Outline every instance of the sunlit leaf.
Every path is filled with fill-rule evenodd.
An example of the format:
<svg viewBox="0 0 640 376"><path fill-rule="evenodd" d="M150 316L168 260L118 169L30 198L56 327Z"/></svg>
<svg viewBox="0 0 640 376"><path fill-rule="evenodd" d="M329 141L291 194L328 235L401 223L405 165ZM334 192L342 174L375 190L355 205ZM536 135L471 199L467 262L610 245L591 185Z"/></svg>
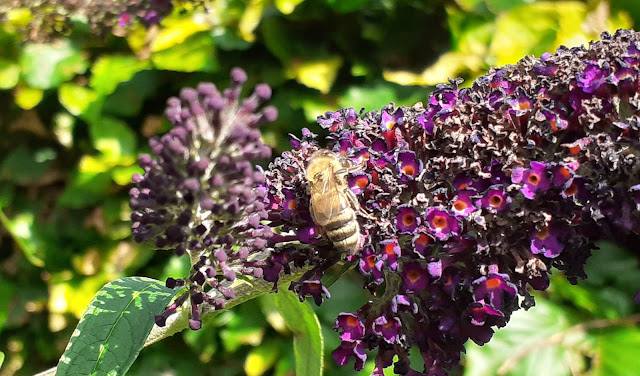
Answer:
<svg viewBox="0 0 640 376"><path fill-rule="evenodd" d="M145 60L141 61L134 56L126 55L104 55L97 60L91 68L92 74L90 84L96 91L100 95L107 95L114 92L119 83L130 80L138 71L144 70L149 68L149 62Z"/></svg>
<svg viewBox="0 0 640 376"><path fill-rule="evenodd" d="M287 289L280 289L275 297L275 304L284 318L287 325L294 334L294 350L296 362L296 374L309 376L322 375L323 371L323 339L320 324L316 315L307 302L300 302L298 298L294 293Z"/></svg>
<svg viewBox="0 0 640 376"><path fill-rule="evenodd" d="M274 341L268 341L252 349L247 356L245 360L244 367L247 376L260 376L266 373L275 363L279 354L279 347Z"/></svg>
<svg viewBox="0 0 640 376"><path fill-rule="evenodd" d="M35 220L35 215L31 212L23 212L10 219L8 218L0 210L0 220L11 234L14 240L20 247L26 259L32 264L37 267L43 267L45 264L45 251L46 243L39 233Z"/></svg>
<svg viewBox="0 0 640 376"><path fill-rule="evenodd" d="M305 1L306 0L275 0L274 3L278 10L284 14L287 15L292 13L298 5Z"/></svg>
<svg viewBox="0 0 640 376"><path fill-rule="evenodd" d="M36 106L42 100L44 92L40 89L29 87L20 87L15 90L14 98L16 105L25 110L29 110Z"/></svg>
<svg viewBox="0 0 640 376"><path fill-rule="evenodd" d="M137 151L136 147L137 143L136 136L126 123L115 118L109 117L104 117L99 120L90 123L90 133L93 145L97 149L108 159L117 160L122 157L133 157Z"/></svg>
<svg viewBox="0 0 640 376"><path fill-rule="evenodd" d="M341 57L337 56L328 56L328 57L292 63L290 67L290 75L302 84L312 88L318 89L322 93L328 93L335 80L339 69L342 65L343 61Z"/></svg>
<svg viewBox="0 0 640 376"><path fill-rule="evenodd" d="M9 89L15 86L18 82L20 74L20 66L16 63L0 58L0 89Z"/></svg>
<svg viewBox="0 0 640 376"><path fill-rule="evenodd" d="M65 352L59 361L56 375L124 375L138 355L146 338L154 324L154 315L163 310L170 302L177 291L166 288L162 282L144 277L128 277L106 284L94 297L73 334Z"/></svg>
<svg viewBox="0 0 640 376"><path fill-rule="evenodd" d="M260 22L261 17L264 9L267 4L265 0L250 0L247 5L238 25L239 34L245 41L249 42L253 42L255 39L254 31Z"/></svg>
<svg viewBox="0 0 640 376"><path fill-rule="evenodd" d="M203 22L198 22L196 17L190 17L178 18L168 18L164 20L162 29L159 32L153 41L151 47L151 52L156 52L175 47L185 42L188 38L197 33L203 31L208 30L210 26Z"/></svg>
<svg viewBox="0 0 640 376"><path fill-rule="evenodd" d="M67 40L59 40L54 43L47 44L33 43L27 43L23 49L20 59L20 63L24 79L29 87L40 89L46 89L56 87L78 74L84 73L87 67L87 62L84 58L82 52Z"/></svg>
<svg viewBox="0 0 640 376"><path fill-rule="evenodd" d="M84 113L91 104L91 103L95 101L98 96L96 92L89 88L71 83L65 83L60 86L58 93L58 97L61 104L72 114L77 116Z"/></svg>
<svg viewBox="0 0 640 376"><path fill-rule="evenodd" d="M151 60L157 69L171 70L185 72L192 72L199 71L210 72L215 71L218 67L218 62L216 56L213 37L208 33L202 32L191 36L182 43L171 48L153 53Z"/></svg>

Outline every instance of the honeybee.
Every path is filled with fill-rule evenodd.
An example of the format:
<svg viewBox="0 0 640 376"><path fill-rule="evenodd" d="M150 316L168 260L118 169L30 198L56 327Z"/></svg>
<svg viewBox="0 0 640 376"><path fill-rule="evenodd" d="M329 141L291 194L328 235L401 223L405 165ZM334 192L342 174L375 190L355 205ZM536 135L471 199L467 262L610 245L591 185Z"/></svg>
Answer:
<svg viewBox="0 0 640 376"><path fill-rule="evenodd" d="M364 165L355 165L343 155L324 149L320 149L312 154L308 160L308 166L306 170L306 178L308 182L308 189L310 196L310 213L313 220L321 229L326 238L333 243L334 247L341 252L347 252L351 255L357 254L362 245L360 227L356 217L356 211L370 219L376 218L364 212L360 206L355 195L349 187L345 179L347 174L363 169Z"/></svg>

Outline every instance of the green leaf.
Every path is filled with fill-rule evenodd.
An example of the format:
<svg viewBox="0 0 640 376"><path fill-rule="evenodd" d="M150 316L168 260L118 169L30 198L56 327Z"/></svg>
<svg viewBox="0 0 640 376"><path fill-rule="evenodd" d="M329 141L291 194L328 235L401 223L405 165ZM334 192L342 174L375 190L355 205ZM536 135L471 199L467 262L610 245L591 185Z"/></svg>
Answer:
<svg viewBox="0 0 640 376"><path fill-rule="evenodd" d="M65 83L60 86L58 93L60 103L72 114L77 116L83 114L98 97L97 93L92 89L72 83Z"/></svg>
<svg viewBox="0 0 640 376"><path fill-rule="evenodd" d="M18 83L20 72L20 66L16 63L0 58L0 89L9 89L14 87Z"/></svg>
<svg viewBox="0 0 640 376"><path fill-rule="evenodd" d="M7 319L9 314L9 304L12 297L14 293L15 289L14 285L0 276L0 334ZM0 360L0 365L2 363Z"/></svg>
<svg viewBox="0 0 640 376"><path fill-rule="evenodd" d="M14 100L16 104L21 108L25 110L31 109L37 105L42 100L44 92L40 89L28 87L21 87L16 90Z"/></svg>
<svg viewBox="0 0 640 376"><path fill-rule="evenodd" d="M140 277L128 277L108 283L94 296L72 336L65 352L59 361L56 375L124 375L134 362L154 324L154 315L160 313L171 302L177 291L166 288L161 281Z"/></svg>
<svg viewBox="0 0 640 376"><path fill-rule="evenodd" d="M306 301L301 303L296 295L287 289L281 288L274 296L276 306L284 318L287 325L294 334L294 350L296 362L296 375L319 376L323 374L323 339L319 320L312 309Z"/></svg>
<svg viewBox="0 0 640 376"><path fill-rule="evenodd" d="M0 352L0 367L2 366L5 358L5 354L1 351Z"/></svg>
<svg viewBox="0 0 640 376"><path fill-rule="evenodd" d="M128 81L121 83L113 93L106 98L102 109L103 113L107 113L122 117L134 117L140 113L145 99L157 93L157 89L159 82L158 71L153 70L139 71Z"/></svg>
<svg viewBox="0 0 640 376"><path fill-rule="evenodd" d="M580 358L580 352L565 346L563 342L550 340L572 326L568 313L560 307L542 299L537 299L536 306L527 311L521 310L515 312L507 326L497 331L489 343L481 347L470 342L466 344L467 354L467 367L465 367L465 376L505 375L518 376L565 376L571 373L572 363Z"/></svg>
<svg viewBox="0 0 640 376"><path fill-rule="evenodd" d="M640 329L636 327L626 327L602 332L596 335L596 349L598 353L599 362L594 362L595 368L592 376L624 375L629 375L631 371L640 369L640 358L638 355L640 351Z"/></svg>
<svg viewBox="0 0 640 376"><path fill-rule="evenodd" d="M0 210L0 221L5 228L10 232L13 239L19 246L27 260L36 267L44 267L45 263L46 251L48 245L47 240L42 228L36 222L36 216L34 212L24 211L10 219Z"/></svg>
<svg viewBox="0 0 640 376"><path fill-rule="evenodd" d="M212 72L218 69L218 62L216 56L213 37L207 32L200 32L188 38L182 43L173 47L153 53L151 60L157 69L170 70L185 72L193 72L197 71Z"/></svg>
<svg viewBox="0 0 640 376"><path fill-rule="evenodd" d="M117 163L121 157L131 157L135 156L137 143L135 133L130 129L126 123L115 118L107 117L103 117L97 121L89 123L89 128L93 146L103 154L107 160L112 160Z"/></svg>
<svg viewBox="0 0 640 376"><path fill-rule="evenodd" d="M280 349L276 342L272 341L266 341L266 342L252 349L247 356L245 360L244 367L247 376L260 376L266 373L275 363L278 358Z"/></svg>
<svg viewBox="0 0 640 376"><path fill-rule="evenodd" d="M55 159L55 154L52 149L41 149L37 151L32 151L23 146L20 146L11 151L5 158L0 167L0 178L9 180L21 184L28 184L33 182L40 178L44 175L53 159Z"/></svg>
<svg viewBox="0 0 640 376"><path fill-rule="evenodd" d="M119 83L124 82L129 80L138 72L149 68L150 64L147 60L141 61L134 56L124 55L108 55L100 58L95 62L92 68L92 76L89 84L97 91L99 95L108 95L114 92Z"/></svg>
<svg viewBox="0 0 640 376"><path fill-rule="evenodd" d="M79 208L92 205L104 199L112 182L109 170L111 162L89 156L84 156L79 163L78 168L72 172L70 182L66 185L65 190L59 198L59 204L66 207Z"/></svg>
<svg viewBox="0 0 640 376"><path fill-rule="evenodd" d="M365 7L371 0L352 0L348 1L340 0L326 0L327 4L336 11L340 13L344 13L356 11Z"/></svg>
<svg viewBox="0 0 640 376"><path fill-rule="evenodd" d="M274 0L274 4L279 11L286 15L291 14L299 4L300 4L305 1L303 0Z"/></svg>
<svg viewBox="0 0 640 376"><path fill-rule="evenodd" d="M328 93L336 78L339 69L342 65L343 61L341 57L337 56L328 56L304 61L296 61L291 63L288 69L288 75L294 78L299 82L304 85L318 90L324 94Z"/></svg>
<svg viewBox="0 0 640 376"><path fill-rule="evenodd" d="M62 83L69 80L77 74L83 74L87 68L87 63L84 58L81 50L72 45L68 40L61 40L54 43L44 44L29 43L25 45L20 58L20 63L23 76L28 86L39 89L47 89L59 86Z"/></svg>

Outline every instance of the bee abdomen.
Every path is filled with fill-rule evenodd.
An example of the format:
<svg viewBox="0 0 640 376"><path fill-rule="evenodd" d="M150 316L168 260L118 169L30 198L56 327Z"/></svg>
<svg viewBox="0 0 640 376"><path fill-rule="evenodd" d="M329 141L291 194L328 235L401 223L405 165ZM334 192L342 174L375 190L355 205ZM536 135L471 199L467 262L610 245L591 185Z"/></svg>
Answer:
<svg viewBox="0 0 640 376"><path fill-rule="evenodd" d="M359 226L353 211L349 210L344 212L343 214L335 218L336 221L329 223L324 226L324 229L328 238L338 250L351 252L359 247L360 241L360 233Z"/></svg>

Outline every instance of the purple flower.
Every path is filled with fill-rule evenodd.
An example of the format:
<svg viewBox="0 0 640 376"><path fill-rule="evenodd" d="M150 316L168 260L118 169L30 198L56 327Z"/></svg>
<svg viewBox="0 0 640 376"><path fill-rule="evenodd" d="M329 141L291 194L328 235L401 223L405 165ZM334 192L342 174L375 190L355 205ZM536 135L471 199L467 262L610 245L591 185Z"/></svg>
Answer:
<svg viewBox="0 0 640 376"><path fill-rule="evenodd" d="M415 179L419 175L422 170L422 162L416 159L414 152L407 151L398 153L397 160L397 167L402 179L411 180Z"/></svg>
<svg viewBox="0 0 640 376"><path fill-rule="evenodd" d="M359 372L363 367L367 357L365 351L364 347L361 341L343 341L339 347L332 352L332 356L336 362L338 364L342 366L346 364L353 355L355 358L355 362L354 369Z"/></svg>
<svg viewBox="0 0 640 376"><path fill-rule="evenodd" d="M511 199L506 193L503 188L498 186L494 186L488 190L482 198L477 201L478 205L488 209L492 211L499 212L507 209L511 203Z"/></svg>
<svg viewBox="0 0 640 376"><path fill-rule="evenodd" d="M389 239L381 241L382 253L382 260L386 261L387 265L393 270L397 270L397 260L399 256L400 258L401 252L400 247L398 244L397 239Z"/></svg>
<svg viewBox="0 0 640 376"><path fill-rule="evenodd" d="M514 183L523 184L521 191L526 198L533 199L537 193L542 193L548 190L550 186L550 181L547 175L546 168L547 168L546 164L534 161L530 162L531 169L527 169L517 168L512 171L512 180Z"/></svg>
<svg viewBox="0 0 640 376"><path fill-rule="evenodd" d="M423 290L429 283L429 275L426 268L419 263L405 263L403 269L400 274L404 282L404 286L407 291L410 292Z"/></svg>
<svg viewBox="0 0 640 376"><path fill-rule="evenodd" d="M472 197L478 194L472 190L463 190L459 191L452 201L452 206L451 211L457 216L462 217L466 217L471 213L477 210L473 203Z"/></svg>
<svg viewBox="0 0 640 376"><path fill-rule="evenodd" d="M373 331L384 339L386 342L391 344L398 343L399 329L401 325L400 321L397 317L393 317L388 320L386 316L381 316L375 319L374 324Z"/></svg>
<svg viewBox="0 0 640 376"><path fill-rule="evenodd" d="M557 228L546 226L540 230L532 232L531 237L531 252L534 254L542 254L546 257L553 258L557 257L562 251L564 247L558 238L562 234Z"/></svg>
<svg viewBox="0 0 640 376"><path fill-rule="evenodd" d="M416 230L420 223L420 219L417 215L416 211L410 206L403 205L398 207L398 213L396 216L396 227L399 231L404 232L410 233Z"/></svg>
<svg viewBox="0 0 640 376"><path fill-rule="evenodd" d="M353 342L361 339L363 335L364 331L364 325L360 319L354 314L350 313L341 313L338 317L335 322L334 330L338 332L341 328L343 332L340 335L340 339L343 341Z"/></svg>
<svg viewBox="0 0 640 376"><path fill-rule="evenodd" d="M501 310L503 305L503 296L506 294L511 298L515 297L517 290L515 286L509 280L509 276L505 274L490 273L487 277L483 277L476 279L473 283L475 286L474 296L477 301L481 301L487 297L489 298L489 302L496 310Z"/></svg>
<svg viewBox="0 0 640 376"><path fill-rule="evenodd" d="M460 230L460 225L454 216L451 216L447 211L436 208L429 208L426 213L425 220L430 229L430 233L440 240L445 240L452 236L458 235Z"/></svg>

